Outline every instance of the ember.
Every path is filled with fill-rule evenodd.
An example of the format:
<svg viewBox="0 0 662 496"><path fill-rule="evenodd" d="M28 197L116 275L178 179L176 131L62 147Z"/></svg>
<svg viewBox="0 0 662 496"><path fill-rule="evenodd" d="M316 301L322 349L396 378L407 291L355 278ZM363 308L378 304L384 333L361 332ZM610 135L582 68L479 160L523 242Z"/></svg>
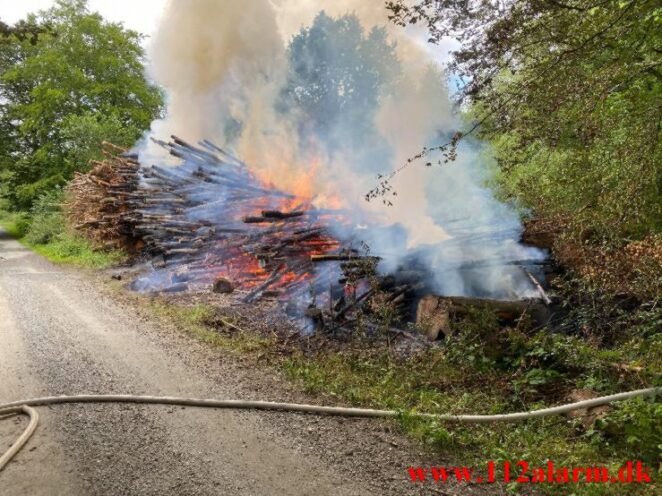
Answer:
<svg viewBox="0 0 662 496"><path fill-rule="evenodd" d="M330 214L311 207L310 201L263 185L241 161L206 140L197 148L174 136L171 143L157 142L173 155L183 160L180 166L173 168L153 166L144 170L145 184L142 188L146 198L158 198L139 209L143 220L165 215L166 223L143 222L136 225L137 234L145 240L147 251L165 254L168 266L186 269L190 276L187 282L193 288L208 285L220 276L230 280L240 289L249 290L245 298L249 301L261 296L265 291L292 294L310 282L315 271L311 256L340 250L340 242L328 233L328 224L319 220L322 214ZM152 276L136 281L136 288L161 289L152 287ZM173 278L166 277L161 279L166 287ZM179 236L172 242L172 230Z"/></svg>
<svg viewBox="0 0 662 496"><path fill-rule="evenodd" d="M105 143L106 160L97 164L89 174L79 176L71 187L70 215L77 218L77 228L98 239L112 239L114 244L152 257L153 271L135 280L132 287L137 290L173 292L211 288L223 281L224 293L229 287L243 291L243 300L249 302L264 297L288 301L287 312L303 315L310 314L309 305L321 304L326 310L314 319L318 324L324 321L341 322L356 308L381 289L394 290L390 303L408 305L412 302L404 298L406 292L413 294L415 284L398 284L394 278L381 278L377 288L367 283L368 279L378 280L376 269L379 259L352 247L352 235L341 240L330 231L342 226L344 233L352 233L352 227L345 219L341 210L320 209L312 206L310 199L296 196L265 185L239 160L207 140L195 147L174 136L172 142L154 141L182 161L178 166L139 167L136 157ZM419 286L425 274L420 272L415 283Z"/></svg>

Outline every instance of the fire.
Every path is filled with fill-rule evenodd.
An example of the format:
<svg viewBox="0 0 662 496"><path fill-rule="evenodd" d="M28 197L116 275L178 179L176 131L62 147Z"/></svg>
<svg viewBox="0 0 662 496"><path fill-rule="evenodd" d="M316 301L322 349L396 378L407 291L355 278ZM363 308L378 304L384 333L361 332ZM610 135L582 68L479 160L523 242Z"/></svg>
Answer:
<svg viewBox="0 0 662 496"><path fill-rule="evenodd" d="M324 209L339 210L347 206L338 192L329 191L331 184L319 185L320 171L324 165L321 158L313 158L304 166L297 164L291 164L283 160L275 158L268 168L259 169L254 172L257 180L266 188L285 191L295 197L282 205L282 209L295 209L299 204L313 205L317 208Z"/></svg>
<svg viewBox="0 0 662 496"><path fill-rule="evenodd" d="M335 227L349 227L342 211L331 207L342 205L338 196L326 195L322 201L316 194L316 177L322 161L313 161L305 174L275 177L249 169L243 162L210 142L202 140L197 148L174 136L172 142L156 142L182 161L175 167L154 166L143 170L147 203L140 207L140 233L150 251L163 254L165 266L138 283L138 287L176 291L208 287L223 278L238 290L247 292L246 300L256 299L266 294L286 299L312 287L313 295L328 289L331 280L337 283L339 263L333 257L341 254L346 243L336 237ZM284 164L277 164L272 170L293 170ZM171 233L178 235L174 242Z"/></svg>

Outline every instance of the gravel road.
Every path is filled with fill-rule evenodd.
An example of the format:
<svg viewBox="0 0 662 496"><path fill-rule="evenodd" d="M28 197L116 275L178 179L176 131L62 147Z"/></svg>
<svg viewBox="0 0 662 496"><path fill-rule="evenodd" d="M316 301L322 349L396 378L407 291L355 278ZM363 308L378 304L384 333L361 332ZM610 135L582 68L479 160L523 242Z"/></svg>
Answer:
<svg viewBox="0 0 662 496"><path fill-rule="evenodd" d="M316 417L311 415L127 405L66 405L39 408L42 420L35 436L0 476L0 495L305 495L472 494L480 492L476 486L440 487L415 485L408 481L407 466L430 463L421 449L395 432L393 425L385 421ZM0 403L36 396L91 393L114 393L316 402L284 383L274 372L249 365L208 347L150 318L121 298L114 298L95 274L55 266L29 251L0 231ZM0 421L0 453L4 451L27 423L23 417Z"/></svg>

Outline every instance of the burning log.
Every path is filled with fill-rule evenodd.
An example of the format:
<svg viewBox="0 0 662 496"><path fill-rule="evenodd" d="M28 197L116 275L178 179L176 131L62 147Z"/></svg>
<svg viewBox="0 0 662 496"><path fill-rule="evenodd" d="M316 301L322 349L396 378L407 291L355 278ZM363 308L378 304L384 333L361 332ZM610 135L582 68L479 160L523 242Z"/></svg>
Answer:
<svg viewBox="0 0 662 496"><path fill-rule="evenodd" d="M266 290L266 289L278 279L283 271L283 267L281 266L276 270L275 270L267 280L252 291L244 298L244 302L249 302L254 301L255 298L261 295L262 291Z"/></svg>
<svg viewBox="0 0 662 496"><path fill-rule="evenodd" d="M268 218L281 219L287 219L299 217L303 216L306 212L300 211L283 212L272 210L263 210L261 213L262 217Z"/></svg>

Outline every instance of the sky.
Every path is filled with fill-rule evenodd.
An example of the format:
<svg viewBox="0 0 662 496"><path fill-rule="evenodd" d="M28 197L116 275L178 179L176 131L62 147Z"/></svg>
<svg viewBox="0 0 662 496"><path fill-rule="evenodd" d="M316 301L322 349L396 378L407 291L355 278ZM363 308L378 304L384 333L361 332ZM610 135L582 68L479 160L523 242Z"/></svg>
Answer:
<svg viewBox="0 0 662 496"><path fill-rule="evenodd" d="M148 36L156 30L159 20L168 0L88 0L90 10L100 12L104 18L114 22L121 22L127 27ZM12 24L24 17L29 13L50 8L56 0L0 0L0 20L8 24ZM431 54L432 59L444 63L448 58L448 51L457 45L449 41L444 42L438 47L434 47L426 42L427 36L423 33L417 33L412 38ZM145 38L145 46L149 45L149 38Z"/></svg>
<svg viewBox="0 0 662 496"><path fill-rule="evenodd" d="M115 22L122 22L127 27L148 36L155 31L161 14L169 0L88 0L90 9L101 13L105 19ZM0 20L8 24L12 24L23 18L29 13L50 8L56 0L0 0ZM448 55L448 49L456 45L452 43L445 43L440 47L432 48L426 41L426 35L413 37L420 38L420 45L432 53L433 58L444 62Z"/></svg>
<svg viewBox="0 0 662 496"><path fill-rule="evenodd" d="M122 22L127 27L147 35L151 34L155 29L161 13L168 0L89 0L90 10L100 12L106 19L116 22ZM3 22L11 24L23 18L29 13L49 8L54 4L54 0L0 0L0 18Z"/></svg>

